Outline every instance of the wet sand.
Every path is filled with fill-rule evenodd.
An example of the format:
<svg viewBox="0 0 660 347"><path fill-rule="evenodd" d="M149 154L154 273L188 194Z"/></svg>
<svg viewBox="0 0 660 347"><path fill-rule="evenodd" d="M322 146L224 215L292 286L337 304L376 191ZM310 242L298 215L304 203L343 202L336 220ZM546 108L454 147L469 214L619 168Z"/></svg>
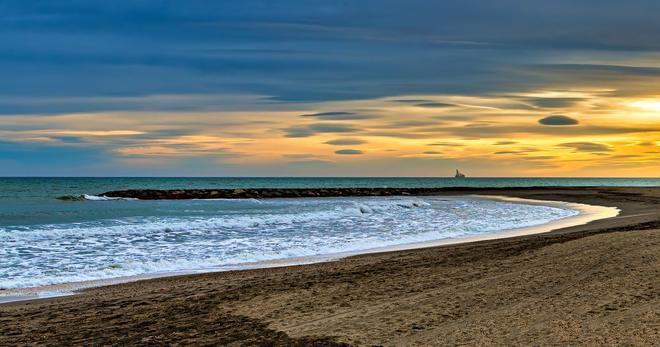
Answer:
<svg viewBox="0 0 660 347"><path fill-rule="evenodd" d="M540 189L495 189L474 191L442 191L448 195L468 194L499 195L617 207L623 210L619 216L548 233L454 245L356 256L329 263L162 278L88 290L79 295L0 305L0 345L30 344L209 345L423 345L657 345L660 337L660 188L544 188Z"/></svg>

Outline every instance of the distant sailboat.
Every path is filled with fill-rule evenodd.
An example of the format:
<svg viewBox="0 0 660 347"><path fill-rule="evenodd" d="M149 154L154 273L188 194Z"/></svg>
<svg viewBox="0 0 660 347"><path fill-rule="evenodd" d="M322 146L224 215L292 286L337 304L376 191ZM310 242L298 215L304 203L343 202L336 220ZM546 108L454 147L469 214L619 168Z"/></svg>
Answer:
<svg viewBox="0 0 660 347"><path fill-rule="evenodd" d="M465 174L462 173L457 169L454 177L457 178L464 178L466 177Z"/></svg>

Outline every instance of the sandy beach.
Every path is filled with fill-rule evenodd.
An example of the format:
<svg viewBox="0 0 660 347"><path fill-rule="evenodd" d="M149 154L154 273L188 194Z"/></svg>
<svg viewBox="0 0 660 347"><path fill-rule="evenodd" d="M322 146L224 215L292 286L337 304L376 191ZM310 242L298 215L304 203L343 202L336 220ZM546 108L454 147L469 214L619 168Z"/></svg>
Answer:
<svg viewBox="0 0 660 347"><path fill-rule="evenodd" d="M169 277L91 289L73 296L0 304L0 345L113 345L290 345L309 346L356 345L638 345L657 346L660 336L660 188L594 188L538 188L445 190L441 194L451 195L472 194L505 196L616 207L622 211L618 216L541 234L401 251L361 255L319 264Z"/></svg>

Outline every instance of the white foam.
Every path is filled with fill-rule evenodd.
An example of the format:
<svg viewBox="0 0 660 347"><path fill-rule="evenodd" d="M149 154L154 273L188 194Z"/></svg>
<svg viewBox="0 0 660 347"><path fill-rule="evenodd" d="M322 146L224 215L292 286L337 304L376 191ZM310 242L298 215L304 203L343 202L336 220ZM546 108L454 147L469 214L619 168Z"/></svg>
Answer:
<svg viewBox="0 0 660 347"><path fill-rule="evenodd" d="M136 198L131 198L115 197L99 196L84 194L83 196L85 200L96 201L103 201L122 200L139 200Z"/></svg>
<svg viewBox="0 0 660 347"><path fill-rule="evenodd" d="M75 223L0 228L0 288L21 288L73 282L99 280L129 276L138 276L168 272L219 269L247 263L348 252L420 242L487 234L507 229L538 225L578 214L574 209L487 200L475 198L439 198L366 197L352 198L271 199L243 205L234 203L194 202L195 208L189 209L190 201L170 202L193 214L203 210L210 215L132 217Z"/></svg>

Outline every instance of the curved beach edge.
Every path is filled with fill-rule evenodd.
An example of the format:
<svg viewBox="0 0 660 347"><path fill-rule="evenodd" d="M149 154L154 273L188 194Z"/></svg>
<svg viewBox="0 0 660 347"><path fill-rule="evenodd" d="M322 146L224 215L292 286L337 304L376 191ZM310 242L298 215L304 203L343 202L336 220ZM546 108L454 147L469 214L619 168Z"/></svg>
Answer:
<svg viewBox="0 0 660 347"><path fill-rule="evenodd" d="M437 247L492 240L547 233L562 229L584 225L593 221L616 217L622 212L619 208L568 202L531 199L512 197L501 195L463 195L465 196L497 201L530 205L536 205L570 209L578 211L577 215L554 220L546 223L528 227L506 229L486 234L409 243L405 243L397 245L371 248L360 250L312 256L286 258L259 262L247 263L232 267L226 270L238 270L303 265L324 262L334 261L354 256Z"/></svg>
<svg viewBox="0 0 660 347"><path fill-rule="evenodd" d="M84 290L145 280L168 277L230 271L236 271L280 267L296 266L335 261L348 257L364 255L452 245L546 233L562 229L583 225L594 221L619 216L620 208L570 202L521 198L502 195L471 195L456 195L456 197L464 196L488 200L531 205L536 205L576 210L579 214L528 227L507 229L487 234L410 243L351 251L310 256L286 258L196 270L172 271L132 276L49 285L36 287L4 290L0 292L0 304L12 302L74 295Z"/></svg>

